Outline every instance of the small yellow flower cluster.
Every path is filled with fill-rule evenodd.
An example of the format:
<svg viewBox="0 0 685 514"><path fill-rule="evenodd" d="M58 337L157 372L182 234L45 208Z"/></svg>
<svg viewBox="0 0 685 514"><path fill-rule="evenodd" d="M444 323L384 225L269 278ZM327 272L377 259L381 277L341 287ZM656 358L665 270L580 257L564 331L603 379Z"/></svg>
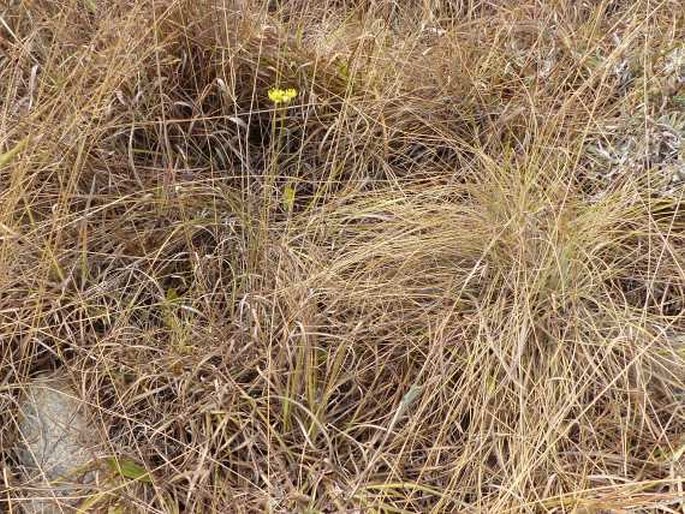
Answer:
<svg viewBox="0 0 685 514"><path fill-rule="evenodd" d="M271 88L268 92L268 96L271 101L275 104L283 103L286 104L288 103L297 96L297 90L293 88L289 88L284 90L279 88Z"/></svg>

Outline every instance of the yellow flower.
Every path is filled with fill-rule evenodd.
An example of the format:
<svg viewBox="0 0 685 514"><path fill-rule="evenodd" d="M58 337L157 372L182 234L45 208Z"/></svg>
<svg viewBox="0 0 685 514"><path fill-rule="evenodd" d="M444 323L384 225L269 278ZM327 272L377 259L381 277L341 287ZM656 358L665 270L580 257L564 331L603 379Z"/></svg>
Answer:
<svg viewBox="0 0 685 514"><path fill-rule="evenodd" d="M268 96L271 101L275 104L284 103L288 103L297 96L297 90L293 88L289 88L284 90L277 88L271 88L268 92Z"/></svg>

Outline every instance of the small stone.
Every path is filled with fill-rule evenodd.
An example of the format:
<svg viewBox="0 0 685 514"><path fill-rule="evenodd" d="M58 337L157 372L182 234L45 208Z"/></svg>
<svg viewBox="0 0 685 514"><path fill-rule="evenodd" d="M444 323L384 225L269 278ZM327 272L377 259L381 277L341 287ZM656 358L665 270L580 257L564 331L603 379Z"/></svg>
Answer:
<svg viewBox="0 0 685 514"><path fill-rule="evenodd" d="M18 473L23 479L21 504L26 514L43 513L49 514L73 511L74 507L93 491L93 484L97 481L98 469L98 455L102 442L96 429L88 422L87 406L76 394L64 377L54 376L36 379L26 386L19 405L20 412L19 431L16 449L19 466Z"/></svg>

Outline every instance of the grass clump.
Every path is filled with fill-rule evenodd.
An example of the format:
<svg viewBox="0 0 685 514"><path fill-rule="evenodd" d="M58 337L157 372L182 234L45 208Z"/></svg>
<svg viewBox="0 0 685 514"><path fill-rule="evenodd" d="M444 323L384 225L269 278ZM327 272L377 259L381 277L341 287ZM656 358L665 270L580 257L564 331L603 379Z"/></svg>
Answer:
<svg viewBox="0 0 685 514"><path fill-rule="evenodd" d="M685 15L677 2L493 2L486 4L338 2L35 1L4 6L0 26L0 320L0 444L4 501L13 508L22 504L22 484L13 474L17 399L25 383L48 369L65 373L93 409L121 478L84 502L84 509L151 512L678 512L683 509L683 454L685 419L685 227L681 206L685 168L683 110Z"/></svg>

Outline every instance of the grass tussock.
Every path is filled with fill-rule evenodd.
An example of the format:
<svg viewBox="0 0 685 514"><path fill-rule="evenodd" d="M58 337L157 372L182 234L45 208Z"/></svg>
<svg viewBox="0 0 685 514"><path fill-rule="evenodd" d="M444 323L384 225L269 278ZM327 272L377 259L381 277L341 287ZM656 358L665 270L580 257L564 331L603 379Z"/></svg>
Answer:
<svg viewBox="0 0 685 514"><path fill-rule="evenodd" d="M685 174L685 14L679 1L595 1L458 2L154 1L35 0L11 2L0 10L0 437L3 501L17 511L23 486L13 473L17 399L30 377L59 368L96 413L96 423L108 436L107 453L144 467L149 481L122 476L86 502L98 512L303 512L682 512L685 437L685 220L682 203ZM267 91L295 87L296 99L273 104Z"/></svg>

